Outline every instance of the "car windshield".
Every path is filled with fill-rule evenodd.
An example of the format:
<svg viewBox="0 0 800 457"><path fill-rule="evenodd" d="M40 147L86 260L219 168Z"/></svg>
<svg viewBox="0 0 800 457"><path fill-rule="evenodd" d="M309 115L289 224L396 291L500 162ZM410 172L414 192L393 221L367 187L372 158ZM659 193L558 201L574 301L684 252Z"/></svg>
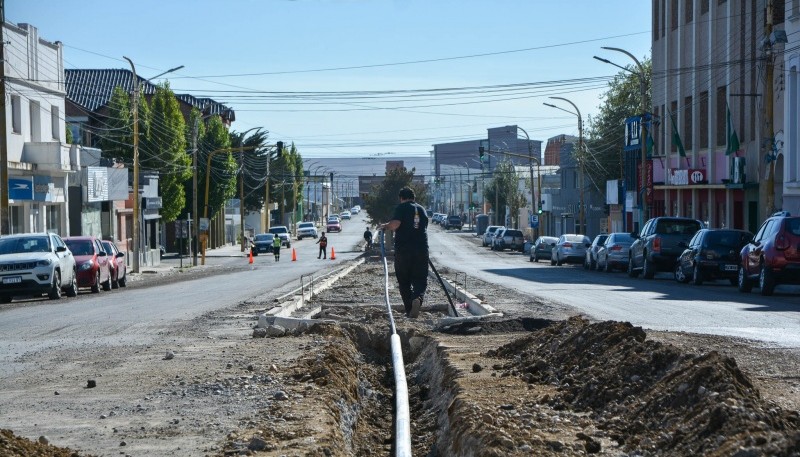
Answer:
<svg viewBox="0 0 800 457"><path fill-rule="evenodd" d="M597 241L597 245L599 245L603 244L608 237L608 235L598 235L596 239Z"/></svg>
<svg viewBox="0 0 800 457"><path fill-rule="evenodd" d="M503 234L506 236L512 236L519 237L523 236L521 231L517 230L508 230Z"/></svg>
<svg viewBox="0 0 800 457"><path fill-rule="evenodd" d="M31 252L48 252L49 250L47 237L43 236L38 236L34 237L26 237L0 238L0 254L9 254Z"/></svg>
<svg viewBox="0 0 800 457"><path fill-rule="evenodd" d="M310 222L306 223L303 223L299 224L298 228L314 228L314 224Z"/></svg>
<svg viewBox="0 0 800 457"><path fill-rule="evenodd" d="M260 234L255 236L254 241L272 241L274 237L274 235L270 234Z"/></svg>
<svg viewBox="0 0 800 457"><path fill-rule="evenodd" d="M92 241L88 240L65 240L66 244L72 253L77 256L90 255L94 255L94 250Z"/></svg>
<svg viewBox="0 0 800 457"><path fill-rule="evenodd" d="M632 236L631 238L630 234L624 233L620 233L613 235L612 241L616 243L632 243L633 241Z"/></svg>
<svg viewBox="0 0 800 457"><path fill-rule="evenodd" d="M580 235L566 235L564 241L567 242L573 242L580 243L584 242L584 236Z"/></svg>
<svg viewBox="0 0 800 457"><path fill-rule="evenodd" d="M747 242L750 237L743 232L727 231L709 231L703 244L707 247L715 246L727 248L738 249L742 247Z"/></svg>
<svg viewBox="0 0 800 457"><path fill-rule="evenodd" d="M339 221L335 219L332 219L328 221L329 226L330 225L338 225L339 223Z"/></svg>
<svg viewBox="0 0 800 457"><path fill-rule="evenodd" d="M698 221L690 220L666 219L660 219L656 227L656 232L666 234L677 234L692 235L701 229L700 223Z"/></svg>
<svg viewBox="0 0 800 457"><path fill-rule="evenodd" d="M787 218L786 223L786 230L796 236L800 236L800 218Z"/></svg>
<svg viewBox="0 0 800 457"><path fill-rule="evenodd" d="M103 241L102 244L106 253L109 255L113 255L113 248L111 242L107 241Z"/></svg>
<svg viewBox="0 0 800 457"><path fill-rule="evenodd" d="M269 232L275 234L286 233L288 232L287 228L282 226L277 226L279 227L274 227L269 229Z"/></svg>

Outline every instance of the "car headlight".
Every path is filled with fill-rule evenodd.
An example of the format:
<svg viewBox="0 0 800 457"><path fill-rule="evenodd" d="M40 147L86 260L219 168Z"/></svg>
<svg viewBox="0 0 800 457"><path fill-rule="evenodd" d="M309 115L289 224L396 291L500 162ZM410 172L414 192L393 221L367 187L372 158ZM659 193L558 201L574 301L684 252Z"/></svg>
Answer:
<svg viewBox="0 0 800 457"><path fill-rule="evenodd" d="M80 271L85 271L90 269L93 267L93 263L92 261L88 261L83 263L82 263L79 268Z"/></svg>
<svg viewBox="0 0 800 457"><path fill-rule="evenodd" d="M36 262L36 265L39 266L48 266L52 264L52 260L48 258L46 259L41 259Z"/></svg>

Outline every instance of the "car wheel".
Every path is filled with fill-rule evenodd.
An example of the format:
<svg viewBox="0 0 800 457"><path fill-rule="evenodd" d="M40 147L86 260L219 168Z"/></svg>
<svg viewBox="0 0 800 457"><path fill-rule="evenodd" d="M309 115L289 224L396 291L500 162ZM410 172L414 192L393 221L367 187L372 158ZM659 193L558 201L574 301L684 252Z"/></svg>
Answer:
<svg viewBox="0 0 800 457"><path fill-rule="evenodd" d="M772 271L768 268L762 262L761 267L759 278L759 283L760 291L761 295L765 296L769 296L773 295L774 289L776 285L774 275Z"/></svg>
<svg viewBox="0 0 800 457"><path fill-rule="evenodd" d="M674 272L674 277L677 282L682 283L686 283L690 280L689 279L684 272L680 264L677 264L675 269Z"/></svg>
<svg viewBox="0 0 800 457"><path fill-rule="evenodd" d="M119 285L120 287L124 287L128 285L128 276L129 275L125 274L119 279Z"/></svg>
<svg viewBox="0 0 800 457"><path fill-rule="evenodd" d="M589 261L585 258L584 259L583 265L584 269L588 270L590 269L590 265Z"/></svg>
<svg viewBox="0 0 800 457"><path fill-rule="evenodd" d="M612 272L613 270L610 264L606 258L606 262L603 267L603 270L608 273Z"/></svg>
<svg viewBox="0 0 800 457"><path fill-rule="evenodd" d="M11 302L12 300L12 296L4 295L2 296L0 296L0 304L6 304Z"/></svg>
<svg viewBox="0 0 800 457"><path fill-rule="evenodd" d="M555 266L556 264L556 263L555 259L551 256L550 263L551 266Z"/></svg>
<svg viewBox="0 0 800 457"><path fill-rule="evenodd" d="M66 295L69 297L76 297L78 294L77 278L77 274L74 270L73 272L71 282L69 286L65 290Z"/></svg>
<svg viewBox="0 0 800 457"><path fill-rule="evenodd" d="M743 293L747 293L751 292L753 285L752 280L748 277L744 267L740 265L738 270L737 281L738 290Z"/></svg>
<svg viewBox="0 0 800 457"><path fill-rule="evenodd" d="M539 259L538 260L538 255L534 254L533 258L533 262L534 262L538 263Z"/></svg>
<svg viewBox="0 0 800 457"><path fill-rule="evenodd" d="M650 279L654 278L655 274L655 270L652 262L648 260L646 252L644 258L642 272L644 279Z"/></svg>
<svg viewBox="0 0 800 457"><path fill-rule="evenodd" d="M633 260L632 255L629 259L627 272L629 277L634 278L638 277L639 276L639 272L638 271L634 269Z"/></svg>
<svg viewBox="0 0 800 457"><path fill-rule="evenodd" d="M556 257L556 264L557 266L561 266L563 263L558 256L557 254Z"/></svg>
<svg viewBox="0 0 800 457"><path fill-rule="evenodd" d="M109 274L109 278L106 281L102 283L102 287L103 291L107 291L111 290L112 286L111 281L111 277Z"/></svg>
<svg viewBox="0 0 800 457"><path fill-rule="evenodd" d="M594 259L590 259L590 263L589 268L591 270L597 270L598 268L597 263Z"/></svg>
<svg viewBox="0 0 800 457"><path fill-rule="evenodd" d="M60 272L56 270L53 275L52 282L50 290L48 294L49 299L54 300L60 299L62 291L61 290L61 279Z"/></svg>
<svg viewBox="0 0 800 457"><path fill-rule="evenodd" d="M703 282L702 273L697 265L695 265L692 272L692 276L691 280L692 284L697 285L702 285Z"/></svg>
<svg viewBox="0 0 800 457"><path fill-rule="evenodd" d="M115 275L112 279L111 284L112 289L117 289L119 288L119 284L118 277L119 272L117 271Z"/></svg>
<svg viewBox="0 0 800 457"><path fill-rule="evenodd" d="M94 293L99 293L100 291L100 275L99 270L96 274L94 282L91 287L91 292Z"/></svg>

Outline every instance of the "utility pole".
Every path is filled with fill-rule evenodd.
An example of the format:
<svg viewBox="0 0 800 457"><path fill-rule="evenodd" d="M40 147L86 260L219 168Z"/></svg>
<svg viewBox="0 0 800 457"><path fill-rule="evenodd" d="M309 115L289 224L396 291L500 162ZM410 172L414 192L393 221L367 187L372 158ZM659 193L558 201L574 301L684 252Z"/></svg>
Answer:
<svg viewBox="0 0 800 457"><path fill-rule="evenodd" d="M0 236L10 234L9 195L8 149L6 107L5 51L3 28L5 21L4 4L4 0L0 0Z"/></svg>
<svg viewBox="0 0 800 457"><path fill-rule="evenodd" d="M269 199L270 199L270 153L268 152L266 156L267 163L266 164L265 194L265 211L266 215L265 226L266 227L265 232L269 232L271 221L271 215Z"/></svg>
<svg viewBox="0 0 800 457"><path fill-rule="evenodd" d="M130 58L122 57L130 63L133 76L133 102L132 106L133 120L133 218L133 231L132 235L133 249L133 256L132 269L134 273L139 273L140 239L139 227L140 207L139 184L139 156L138 145L139 141L138 132L138 110L139 88L138 79L134 64Z"/></svg>
<svg viewBox="0 0 800 457"><path fill-rule="evenodd" d="M774 72L774 55L772 51L771 35L773 30L773 0L767 0L765 35L767 40L765 46L766 69L765 82L766 86L765 95L765 125L767 145L766 157L770 158L768 166L768 174L766 186L766 192L765 219L775 212L775 162L774 139L773 100L774 90L773 86Z"/></svg>
<svg viewBox="0 0 800 457"><path fill-rule="evenodd" d="M242 139L240 142L240 158L241 162L240 169L240 204L239 211L240 209L241 243L241 252L245 252L245 236L244 213L245 209L244 200L244 159L242 146L243 146Z"/></svg>
<svg viewBox="0 0 800 457"><path fill-rule="evenodd" d="M198 158L197 140L200 120L199 118L194 121L192 136L193 164L193 209L194 221L190 222L192 225L192 231L190 235L193 240L191 244L193 252L193 258L192 263L195 268L198 264L198 248L199 234L198 230L199 224L198 199L198 179L197 174L198 170L197 166Z"/></svg>

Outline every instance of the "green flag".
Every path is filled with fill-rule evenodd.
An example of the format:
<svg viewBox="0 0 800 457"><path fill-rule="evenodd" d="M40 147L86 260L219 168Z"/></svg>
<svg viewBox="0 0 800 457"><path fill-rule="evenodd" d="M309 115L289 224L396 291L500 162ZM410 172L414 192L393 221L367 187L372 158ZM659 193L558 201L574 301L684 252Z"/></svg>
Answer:
<svg viewBox="0 0 800 457"><path fill-rule="evenodd" d="M670 113L670 117L672 128L672 144L677 147L680 157L686 157L686 152L675 124L675 121L672 113Z"/></svg>
<svg viewBox="0 0 800 457"><path fill-rule="evenodd" d="M735 130L730 109L726 101L726 138L727 144L726 151L726 155L729 155L735 153L740 150L740 145L738 137Z"/></svg>
<svg viewBox="0 0 800 457"><path fill-rule="evenodd" d="M650 133L649 128L648 130L645 144L646 148L646 152L647 156L652 156L654 153L654 148L655 144L652 136Z"/></svg>

